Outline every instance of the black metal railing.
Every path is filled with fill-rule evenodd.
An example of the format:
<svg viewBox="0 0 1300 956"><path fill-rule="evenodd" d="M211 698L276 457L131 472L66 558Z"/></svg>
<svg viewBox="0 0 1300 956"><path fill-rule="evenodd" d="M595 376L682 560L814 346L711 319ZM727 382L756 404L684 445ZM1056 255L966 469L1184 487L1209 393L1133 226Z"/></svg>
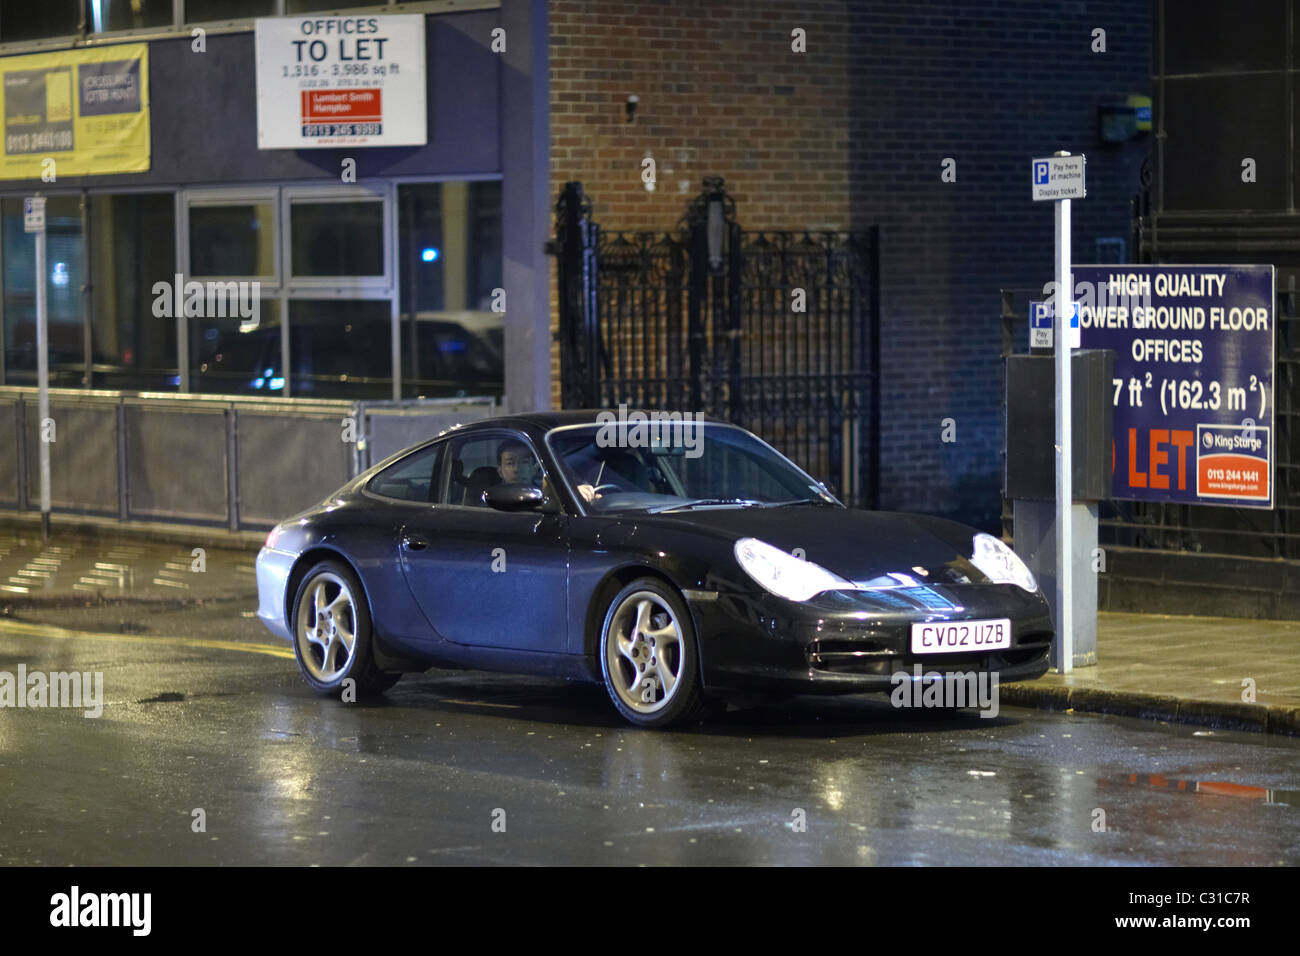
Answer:
<svg viewBox="0 0 1300 956"><path fill-rule="evenodd" d="M737 223L735 205L720 178L709 178L672 232L605 232L591 218L591 206L578 182L567 183L557 203L554 251L558 258L561 401L565 408L632 406L708 413L735 422L759 434L853 504L875 508L879 501L879 228L858 232L746 231Z"/></svg>

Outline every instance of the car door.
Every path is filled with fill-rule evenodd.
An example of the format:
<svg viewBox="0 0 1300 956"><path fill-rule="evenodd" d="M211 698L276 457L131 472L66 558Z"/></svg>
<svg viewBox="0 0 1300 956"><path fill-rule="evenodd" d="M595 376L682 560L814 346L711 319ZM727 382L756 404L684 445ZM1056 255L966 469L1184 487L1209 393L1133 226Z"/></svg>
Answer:
<svg viewBox="0 0 1300 956"><path fill-rule="evenodd" d="M400 533L401 564L410 590L432 628L444 639L459 644L555 653L567 651L568 519L566 515L498 511L478 501L467 501L467 493L495 483L487 472L495 472L504 446L516 455L521 445L537 460L535 449L521 433L505 430L477 430L449 440L435 504L409 516Z"/></svg>

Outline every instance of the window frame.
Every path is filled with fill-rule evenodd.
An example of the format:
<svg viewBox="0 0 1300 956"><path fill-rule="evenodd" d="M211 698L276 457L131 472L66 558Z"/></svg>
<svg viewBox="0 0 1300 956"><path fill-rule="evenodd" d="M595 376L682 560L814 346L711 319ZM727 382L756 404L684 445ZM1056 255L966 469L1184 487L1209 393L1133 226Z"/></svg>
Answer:
<svg viewBox="0 0 1300 956"><path fill-rule="evenodd" d="M289 302L294 299L386 299L390 305L391 399L401 401L403 384L403 315L400 311L401 265L399 261L400 234L398 188L406 185L490 181L503 181L502 173L486 173L411 175L367 179L348 185L315 185L294 181L264 181L234 186L186 186L182 184L100 184L79 188L50 190L49 196L68 194L88 198L133 194L172 194L174 205L175 267L183 282L209 280L259 282L261 299L279 302L281 329L281 358L284 369L293 368L289 337ZM312 277L295 280L287 275L291 241L285 220L286 204L296 198L356 199L358 189L384 202L385 277L362 277L362 283L339 277ZM190 208L195 205L233 205L270 202L271 206L271 228L280 230L273 242L274 276L193 276L190 259ZM176 394L191 394L190 322L183 316L176 316ZM283 389L261 398L292 398L291 375L286 374ZM28 191L10 187L0 190L4 198L22 198ZM93 320L93 300L86 301L87 333ZM0 348L0 385L6 379L5 356ZM18 52L0 42L0 55Z"/></svg>
<svg viewBox="0 0 1300 956"><path fill-rule="evenodd" d="M178 192L183 216L177 223L179 248L177 263L183 282L213 280L260 283L262 292L279 292L283 283L284 264L282 260L282 246L280 241L281 211L277 186L260 188L201 189L183 189ZM190 259L191 241L190 210L195 206L207 208L269 203L271 210L272 250L273 264L271 273L266 275L200 275L193 272Z"/></svg>
<svg viewBox="0 0 1300 956"><path fill-rule="evenodd" d="M232 33L251 33L255 28L255 21L262 17L310 17L314 15L354 16L416 13L430 15L480 10L500 9L502 0L387 0L380 4L365 6L350 5L348 0L340 0L336 6L316 14L287 14L285 0L273 0L271 12L260 16L221 17L209 20L189 20L185 14L185 0L173 0L173 16L171 25L96 32L87 28L84 33L59 34L33 39L0 41L0 56L42 52L131 41L166 40L180 37L191 39L191 29L201 27L208 36ZM80 0L80 18L85 26L85 0Z"/></svg>
<svg viewBox="0 0 1300 956"><path fill-rule="evenodd" d="M279 258L284 291L292 298L343 298L352 299L393 297L396 293L395 270L396 217L394 213L396 200L395 189L390 182L360 182L342 186L288 185L280 186L279 239L280 243ZM381 206L382 274L373 276L298 276L292 273L292 207L295 202L317 204L357 202L378 202Z"/></svg>
<svg viewBox="0 0 1300 956"><path fill-rule="evenodd" d="M386 473L406 463L411 459L431 449L436 457L435 465L430 480L430 493L436 491L440 497L445 483L446 465L448 458L447 443L451 436L444 436L413 449L387 467L380 470L367 481L362 490L367 496L390 502L411 505L438 506L440 502L429 499L424 500L403 498L388 495L374 489L373 485Z"/></svg>
<svg viewBox="0 0 1300 956"><path fill-rule="evenodd" d="M458 440L463 441L485 440L492 436L499 442L512 439L516 439L528 446L537 460L544 488L548 481L562 513L566 511L557 486L546 466L545 459L539 452L536 444L527 433L520 430L503 426L492 426L465 432L458 435L447 435L443 440L449 442ZM440 499L448 493L452 460L452 453L450 447L441 464L442 474L439 483L439 493ZM434 504L440 507L457 509L464 511L484 512L484 508L477 505L454 504L440 500ZM538 514L544 512L529 511L521 513L530 514ZM487 511L496 511L488 507Z"/></svg>
<svg viewBox="0 0 1300 956"><path fill-rule="evenodd" d="M563 460L553 445L553 436L566 432L580 429L599 428L601 423L594 421L555 426L546 431L542 440L555 463L555 467L579 515L585 517L599 517L615 519L628 513L615 511L607 512L595 512L587 510L585 501L570 482L568 472L563 465ZM738 431L760 443L797 472L805 476L814 484L825 490L825 486L810 475L799 465L760 436L742 426L729 422L703 419L701 426ZM837 497L831 496L838 502L843 506Z"/></svg>

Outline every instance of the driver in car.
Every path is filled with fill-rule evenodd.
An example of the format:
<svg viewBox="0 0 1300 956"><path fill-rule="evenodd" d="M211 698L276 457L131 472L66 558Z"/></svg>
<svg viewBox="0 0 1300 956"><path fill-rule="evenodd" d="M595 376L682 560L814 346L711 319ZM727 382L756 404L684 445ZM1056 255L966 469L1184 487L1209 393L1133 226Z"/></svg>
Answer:
<svg viewBox="0 0 1300 956"><path fill-rule="evenodd" d="M537 485L538 464L531 450L522 442L515 440L506 440L498 449L498 471L502 482Z"/></svg>
<svg viewBox="0 0 1300 956"><path fill-rule="evenodd" d="M593 480L589 483L578 484L577 489L587 503L602 498L602 493L613 491L646 491L648 483L644 477L645 466L635 455L620 449L614 449L607 452L601 461L600 468Z"/></svg>

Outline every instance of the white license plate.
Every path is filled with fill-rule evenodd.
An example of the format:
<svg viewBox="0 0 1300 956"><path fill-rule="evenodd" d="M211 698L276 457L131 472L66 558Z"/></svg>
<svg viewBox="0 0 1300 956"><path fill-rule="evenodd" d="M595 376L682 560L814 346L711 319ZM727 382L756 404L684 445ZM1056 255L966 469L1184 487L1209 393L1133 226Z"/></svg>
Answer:
<svg viewBox="0 0 1300 956"><path fill-rule="evenodd" d="M911 626L911 650L914 655L924 655L944 653L975 653L1011 648L1011 619L992 619L992 620L916 623Z"/></svg>

